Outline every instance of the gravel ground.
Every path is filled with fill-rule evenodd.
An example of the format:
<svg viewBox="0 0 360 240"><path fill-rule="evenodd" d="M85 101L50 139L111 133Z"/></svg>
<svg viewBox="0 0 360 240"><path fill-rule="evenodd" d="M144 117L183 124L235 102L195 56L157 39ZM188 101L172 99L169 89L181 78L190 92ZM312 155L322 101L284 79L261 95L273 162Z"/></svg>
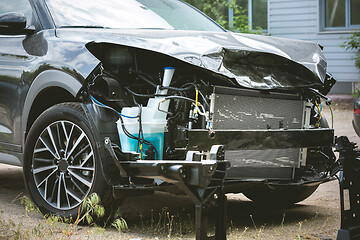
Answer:
<svg viewBox="0 0 360 240"><path fill-rule="evenodd" d="M340 222L339 188L336 180L323 185L308 199L289 208L275 209L271 206L261 207L256 206L241 194L228 194L229 239L335 239ZM84 226L79 226L71 231L71 239L166 239L170 236L175 239L193 239L194 235L188 232L193 231L194 218L193 214L194 208L190 200L183 196L175 196L163 193L157 193L153 195L125 201L121 208L124 217L127 221L130 229L124 233L120 233L109 227L105 231ZM20 200L25 194L21 168L0 164L0 239L47 239L51 237L55 239L68 239L61 231L69 231L70 227L66 224L52 224L44 220L41 214L34 211L26 212L26 208L22 205ZM340 136L345 135L359 144L360 140L352 128L352 110L336 110L334 114L334 126L336 135ZM327 120L330 114L326 112Z"/></svg>

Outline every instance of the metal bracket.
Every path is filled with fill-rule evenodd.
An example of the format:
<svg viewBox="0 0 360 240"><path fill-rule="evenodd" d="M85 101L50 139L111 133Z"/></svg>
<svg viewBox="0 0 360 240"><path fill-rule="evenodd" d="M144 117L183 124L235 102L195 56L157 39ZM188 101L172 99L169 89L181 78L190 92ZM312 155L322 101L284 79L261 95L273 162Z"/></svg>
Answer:
<svg viewBox="0 0 360 240"><path fill-rule="evenodd" d="M226 205L227 199L223 190L224 181L227 169L230 167L230 163L223 160L224 156L224 149L222 145L213 146L210 151L210 160L194 161L188 159L179 161L169 160L154 161L146 160L122 161L117 157L109 138L105 143L106 148L113 157L116 165L119 169L123 176L156 179L160 179L166 182L174 184L180 189L190 196L196 207L195 219L196 239L201 240L209 239L222 240L226 240L226 222L227 224ZM208 221L210 217L216 219L215 232L215 236L208 236ZM208 213L210 208L214 208L216 215L211 217ZM194 153L190 154L192 160L198 154ZM122 191L121 186L117 186L116 191ZM129 191L129 188L124 188L123 191Z"/></svg>
<svg viewBox="0 0 360 240"><path fill-rule="evenodd" d="M224 161L225 162L217 162L218 164L215 174L213 175L212 180L209 185L206 189L198 189L196 190L206 191L202 199L198 198L198 196L192 190L190 186L180 184L178 187L186 192L192 199L196 206L195 209L195 222L196 240L204 240L208 239L221 240L226 240L227 218L227 198L223 190L223 182L225 178L226 171L229 167L229 163ZM209 237L209 229L208 222L210 217L215 218L215 235ZM215 214L212 216L209 215L209 211L213 207Z"/></svg>
<svg viewBox="0 0 360 240"><path fill-rule="evenodd" d="M347 137L342 136L336 139L336 151L340 153L338 163L339 161L340 176L339 180L340 186L341 214L341 228L338 232L337 240L351 240L360 239L360 157L360 152L356 149L356 144L349 141Z"/></svg>

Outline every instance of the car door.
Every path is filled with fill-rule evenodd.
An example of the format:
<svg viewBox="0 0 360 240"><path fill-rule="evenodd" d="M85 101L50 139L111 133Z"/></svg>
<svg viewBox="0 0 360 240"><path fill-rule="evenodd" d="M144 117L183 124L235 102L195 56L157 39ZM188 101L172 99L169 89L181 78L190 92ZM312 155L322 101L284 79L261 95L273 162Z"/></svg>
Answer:
<svg viewBox="0 0 360 240"><path fill-rule="evenodd" d="M21 150L20 128L21 100L25 85L22 78L22 75L24 71L24 64L28 57L23 47L23 41L26 37L26 35L11 35L5 34L0 32L0 152L20 152ZM32 15L32 9L28 0L0 0L0 14L12 12L17 12L24 13L27 19L27 23L30 23ZM4 161L1 158L0 161Z"/></svg>

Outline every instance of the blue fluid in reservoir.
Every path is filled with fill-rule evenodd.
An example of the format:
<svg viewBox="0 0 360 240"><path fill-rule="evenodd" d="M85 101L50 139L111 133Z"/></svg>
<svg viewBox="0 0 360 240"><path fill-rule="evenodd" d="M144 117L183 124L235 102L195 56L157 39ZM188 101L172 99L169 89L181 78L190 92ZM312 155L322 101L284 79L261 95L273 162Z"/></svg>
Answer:
<svg viewBox="0 0 360 240"><path fill-rule="evenodd" d="M153 133L149 134L145 133L143 135L145 140L151 143L155 148L157 152L156 158L155 160L163 160L164 140L164 133ZM138 140L129 138L124 134L120 134L121 147L123 152L139 152L137 148L138 146ZM143 152L144 154L146 150L148 150L150 146L145 144L143 144ZM140 136L137 134L131 134L136 137ZM149 160L153 160L155 159L146 159L146 157L144 159Z"/></svg>

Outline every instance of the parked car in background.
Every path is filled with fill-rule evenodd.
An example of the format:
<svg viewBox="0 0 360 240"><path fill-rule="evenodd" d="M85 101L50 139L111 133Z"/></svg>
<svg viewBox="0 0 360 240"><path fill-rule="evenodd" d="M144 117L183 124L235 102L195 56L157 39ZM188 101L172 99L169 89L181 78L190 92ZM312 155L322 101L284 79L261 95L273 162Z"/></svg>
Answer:
<svg viewBox="0 0 360 240"><path fill-rule="evenodd" d="M213 146L223 145L225 149L223 158L232 164L226 175L224 188L226 192L242 192L252 200L272 204L290 204L303 200L312 194L320 184L330 180L329 167L335 160L331 149L334 137L333 129L329 128L321 114L320 103L336 81L326 72L326 63L321 47L315 43L256 35L228 32L199 11L179 0L109 0L105 1L87 0L2 0L0 5L0 159L2 163L23 166L25 183L31 198L43 212L57 213L63 216L76 216L83 200L91 193L97 193L105 203L116 197L125 199L130 191L137 188L147 193L156 190L178 192L177 187L158 179L133 178L131 172L123 176L122 161L206 161Z"/></svg>
<svg viewBox="0 0 360 240"><path fill-rule="evenodd" d="M352 122L353 124L354 129L358 136L360 137L360 97L359 97L354 104L353 116L354 118Z"/></svg>

